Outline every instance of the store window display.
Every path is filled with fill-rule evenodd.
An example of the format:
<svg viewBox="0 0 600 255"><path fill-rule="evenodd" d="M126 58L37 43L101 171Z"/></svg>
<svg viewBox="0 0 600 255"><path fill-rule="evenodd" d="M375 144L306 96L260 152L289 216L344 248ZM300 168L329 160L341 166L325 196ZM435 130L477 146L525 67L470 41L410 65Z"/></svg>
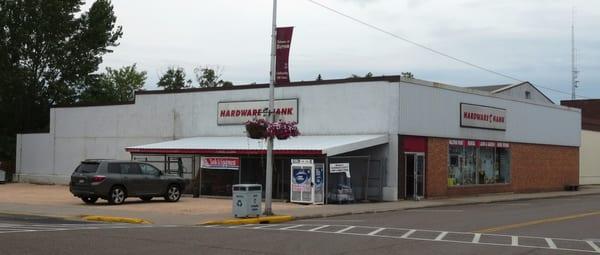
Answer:
<svg viewBox="0 0 600 255"><path fill-rule="evenodd" d="M480 185L510 183L509 145L507 143L495 142L473 141L451 140L449 147L448 178L448 186Z"/></svg>

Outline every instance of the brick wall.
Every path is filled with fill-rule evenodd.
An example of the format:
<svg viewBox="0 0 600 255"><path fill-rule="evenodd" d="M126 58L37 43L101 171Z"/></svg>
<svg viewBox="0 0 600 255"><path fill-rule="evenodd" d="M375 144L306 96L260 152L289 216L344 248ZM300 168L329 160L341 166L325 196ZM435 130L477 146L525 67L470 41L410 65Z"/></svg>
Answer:
<svg viewBox="0 0 600 255"><path fill-rule="evenodd" d="M511 184L497 184L451 187L447 186L448 156L448 139L442 138L428 138L428 151L426 155L426 198L461 196L485 193L512 192L534 192L562 190L565 184L578 184L579 176L579 148L574 147L510 143Z"/></svg>

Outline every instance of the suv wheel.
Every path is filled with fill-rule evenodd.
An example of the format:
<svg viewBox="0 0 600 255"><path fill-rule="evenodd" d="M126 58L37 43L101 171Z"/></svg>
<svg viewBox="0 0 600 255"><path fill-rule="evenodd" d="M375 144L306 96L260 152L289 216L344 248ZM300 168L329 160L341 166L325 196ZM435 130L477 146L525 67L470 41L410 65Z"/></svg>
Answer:
<svg viewBox="0 0 600 255"><path fill-rule="evenodd" d="M175 202L179 200L181 196L181 190L179 186L175 185L170 185L165 196L165 200L167 200L169 202Z"/></svg>
<svg viewBox="0 0 600 255"><path fill-rule="evenodd" d="M108 199L109 204L120 204L124 203L126 197L126 193L123 187L120 186L116 186L111 189L109 194Z"/></svg>
<svg viewBox="0 0 600 255"><path fill-rule="evenodd" d="M90 196L92 197L81 197L81 199L84 203L89 204L94 204L98 199L98 197Z"/></svg>

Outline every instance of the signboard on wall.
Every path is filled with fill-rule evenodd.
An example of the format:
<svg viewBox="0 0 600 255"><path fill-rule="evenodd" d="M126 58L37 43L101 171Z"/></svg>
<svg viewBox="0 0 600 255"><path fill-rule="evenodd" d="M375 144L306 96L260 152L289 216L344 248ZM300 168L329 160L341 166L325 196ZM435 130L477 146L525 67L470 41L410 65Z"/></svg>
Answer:
<svg viewBox="0 0 600 255"><path fill-rule="evenodd" d="M484 129L501 130L503 131L506 130L506 111L505 109L486 106L462 103L460 105L460 123L461 127L478 128Z"/></svg>
<svg viewBox="0 0 600 255"><path fill-rule="evenodd" d="M240 168L240 158L236 157L201 157L201 168L208 169L220 169L235 170L239 170Z"/></svg>
<svg viewBox="0 0 600 255"><path fill-rule="evenodd" d="M511 144L504 142L485 141L467 140L460 140L452 139L450 140L449 141L449 145L463 146L476 147L486 147L505 148L509 148Z"/></svg>
<svg viewBox="0 0 600 255"><path fill-rule="evenodd" d="M242 125L249 120L258 119L266 119L266 112L268 108L268 100L261 100L259 101L246 101L224 102L219 102L217 109L217 125ZM275 120L291 121L298 122L298 99L283 99L279 100L275 100L274 105Z"/></svg>
<svg viewBox="0 0 600 255"><path fill-rule="evenodd" d="M329 169L330 173L345 173L348 178L350 178L350 163L332 163L329 165Z"/></svg>

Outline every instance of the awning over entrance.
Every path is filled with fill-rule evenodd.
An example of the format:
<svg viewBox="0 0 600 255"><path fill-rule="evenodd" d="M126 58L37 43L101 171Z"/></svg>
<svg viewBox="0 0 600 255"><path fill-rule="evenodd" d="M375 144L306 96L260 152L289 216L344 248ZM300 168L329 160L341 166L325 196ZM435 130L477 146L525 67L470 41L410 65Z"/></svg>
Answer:
<svg viewBox="0 0 600 255"><path fill-rule="evenodd" d="M143 145L127 147L126 151L133 153L187 154L266 154L266 142L263 140L250 139L246 137L194 137ZM388 135L336 135L334 136L300 136L284 140L274 140L274 154L283 155L325 155L332 156L341 154L360 149L387 143L388 139Z"/></svg>

